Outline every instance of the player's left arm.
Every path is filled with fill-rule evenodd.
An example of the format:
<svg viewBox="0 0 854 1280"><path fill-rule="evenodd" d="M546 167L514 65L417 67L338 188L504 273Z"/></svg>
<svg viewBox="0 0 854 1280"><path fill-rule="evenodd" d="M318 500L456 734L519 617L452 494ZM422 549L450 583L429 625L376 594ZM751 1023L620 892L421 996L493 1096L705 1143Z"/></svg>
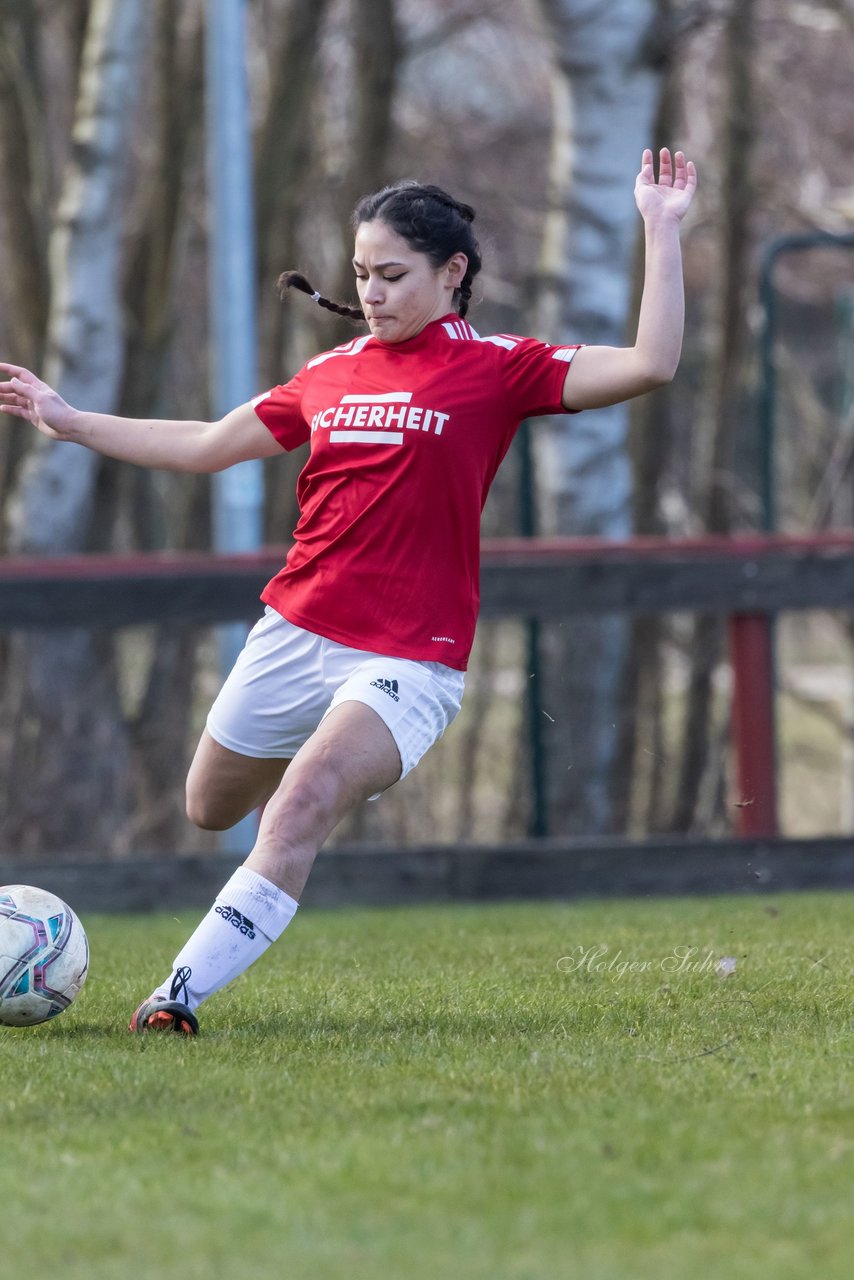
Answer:
<svg viewBox="0 0 854 1280"><path fill-rule="evenodd" d="M643 151L642 166L635 185L635 198L645 226L645 276L635 344L631 347L586 346L578 350L569 368L563 388L562 401L565 409L580 410L601 407L633 398L672 380L680 358L684 324L684 297L679 226L692 201L697 182L695 166L678 150L672 160L668 149L661 150L658 182L655 178L652 151Z"/></svg>

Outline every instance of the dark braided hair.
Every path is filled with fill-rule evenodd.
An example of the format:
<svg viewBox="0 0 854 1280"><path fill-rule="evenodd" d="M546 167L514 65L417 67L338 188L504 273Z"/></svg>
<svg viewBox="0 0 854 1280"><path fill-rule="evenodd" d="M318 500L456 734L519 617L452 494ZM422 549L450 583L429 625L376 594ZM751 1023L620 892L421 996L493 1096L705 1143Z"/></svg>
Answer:
<svg viewBox="0 0 854 1280"><path fill-rule="evenodd" d="M405 240L411 249L426 256L434 268L439 269L456 253L464 253L467 259L467 269L458 289L453 294L461 318L466 316L472 294L472 283L482 266L479 246L472 229L475 213L472 207L456 200L441 188L412 181L403 181L364 197L357 204L351 217L354 234L364 222L382 221ZM281 297L291 286L305 292L322 307L353 320L365 320L360 308L332 302L319 294L301 272L287 271L280 276L278 283Z"/></svg>
<svg viewBox="0 0 854 1280"><path fill-rule="evenodd" d="M277 283L280 296L283 300L289 288L295 288L307 294L322 307L357 322L363 322L365 318L361 308L344 304L336 303L320 295L302 273L292 270L281 273Z"/></svg>

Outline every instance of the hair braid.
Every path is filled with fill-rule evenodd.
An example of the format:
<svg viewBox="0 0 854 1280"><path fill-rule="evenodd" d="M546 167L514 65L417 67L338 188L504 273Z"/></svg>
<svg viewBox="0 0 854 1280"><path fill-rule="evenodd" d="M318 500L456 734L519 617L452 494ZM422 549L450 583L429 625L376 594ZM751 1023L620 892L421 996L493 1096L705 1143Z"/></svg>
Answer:
<svg viewBox="0 0 854 1280"><path fill-rule="evenodd" d="M304 275L296 271L285 271L280 276L277 283L280 297L284 298L289 289L294 288L307 294L320 306L334 313L356 322L363 322L365 318L360 308L334 302L324 297L316 291Z"/></svg>

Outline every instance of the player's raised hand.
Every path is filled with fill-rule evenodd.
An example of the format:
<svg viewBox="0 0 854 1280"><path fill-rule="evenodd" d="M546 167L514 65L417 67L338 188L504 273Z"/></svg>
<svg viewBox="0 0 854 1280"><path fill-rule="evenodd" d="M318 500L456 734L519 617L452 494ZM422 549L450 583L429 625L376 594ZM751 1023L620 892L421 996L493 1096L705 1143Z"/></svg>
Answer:
<svg viewBox="0 0 854 1280"><path fill-rule="evenodd" d="M46 436L53 439L63 439L66 427L70 424L75 412L54 390L28 370L22 367L0 362L0 375L7 375L7 380L0 381L0 412L27 420Z"/></svg>
<svg viewBox="0 0 854 1280"><path fill-rule="evenodd" d="M673 158L668 148L662 148L659 159L659 176L656 182L652 150L645 149L642 156L642 166L635 183L635 197L638 208L645 221L651 217L665 216L680 221L688 210L696 190L697 180L696 169L692 161L686 161L684 154L678 150Z"/></svg>

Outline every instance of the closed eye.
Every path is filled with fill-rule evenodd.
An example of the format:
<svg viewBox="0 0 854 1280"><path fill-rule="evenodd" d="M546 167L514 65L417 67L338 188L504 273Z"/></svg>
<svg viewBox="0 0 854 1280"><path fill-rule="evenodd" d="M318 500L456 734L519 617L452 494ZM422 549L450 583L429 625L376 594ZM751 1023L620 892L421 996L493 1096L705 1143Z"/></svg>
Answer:
<svg viewBox="0 0 854 1280"><path fill-rule="evenodd" d="M382 279L386 282L392 283L397 282L405 276L406 272L401 272L400 274L392 276L383 276ZM357 271L355 274L356 275L356 279L364 281L369 279L368 273L361 273Z"/></svg>

